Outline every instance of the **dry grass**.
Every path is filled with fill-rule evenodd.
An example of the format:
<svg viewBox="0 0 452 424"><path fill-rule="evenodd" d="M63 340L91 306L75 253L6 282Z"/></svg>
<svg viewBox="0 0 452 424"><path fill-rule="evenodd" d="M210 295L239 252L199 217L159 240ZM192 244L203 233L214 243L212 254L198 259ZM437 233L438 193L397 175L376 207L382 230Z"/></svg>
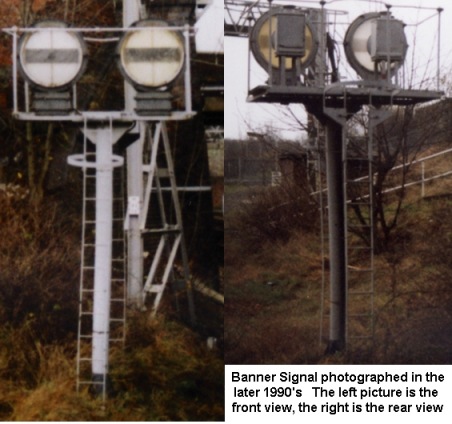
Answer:
<svg viewBox="0 0 452 424"><path fill-rule="evenodd" d="M318 232L305 229L295 231L287 242L268 242L262 239L259 247L248 251L244 232L230 233L225 245L227 308L225 320L225 363L339 363L452 363L452 291L450 284L452 273L450 262L452 255L452 218L451 182L445 179L429 189L433 196L424 200L419 199L419 187L407 191L404 208L388 249L376 256L376 295L375 300L376 324L373 344L351 341L346 352L330 356L322 355L326 345L319 346L321 265ZM362 311L364 301L357 300L349 305L351 310ZM350 331L363 331L363 324L350 322Z"/></svg>
<svg viewBox="0 0 452 424"><path fill-rule="evenodd" d="M200 340L190 331L173 322L161 320L149 322L143 316L130 319L131 335L125 350L119 348L113 352L111 360L111 392L106 405L87 392L75 393L75 361L61 345L40 346L40 362L34 365L36 383L27 387L18 379L23 369L15 368L15 378L0 377L0 417L5 420L18 421L138 421L196 420L219 421L224 419L223 381L224 377L223 359L214 352L208 351ZM28 361L20 356L16 364ZM30 347L22 346L27 351Z"/></svg>
<svg viewBox="0 0 452 424"><path fill-rule="evenodd" d="M30 210L25 201L0 197L0 224L2 228L2 241L0 245L0 317L2 324L0 331L0 419L8 421L100 421L202 420L217 421L224 420L224 362L220 352L207 350L205 339L170 318L149 322L146 314L132 315L128 321L128 334L126 350L118 349L111 354L111 392L105 405L87 392L75 393L75 360L76 332L78 309L79 227L77 210L71 211L70 204L50 199L37 210Z"/></svg>
<svg viewBox="0 0 452 424"><path fill-rule="evenodd" d="M265 244L258 250L247 256L242 266L235 266L227 261L226 268L225 355L225 363L282 363L305 363L311 361L318 353L319 342L318 338L320 287L321 264L319 252L311 247L317 242L312 238L299 233L287 243ZM307 346L313 347L308 356L302 354Z"/></svg>

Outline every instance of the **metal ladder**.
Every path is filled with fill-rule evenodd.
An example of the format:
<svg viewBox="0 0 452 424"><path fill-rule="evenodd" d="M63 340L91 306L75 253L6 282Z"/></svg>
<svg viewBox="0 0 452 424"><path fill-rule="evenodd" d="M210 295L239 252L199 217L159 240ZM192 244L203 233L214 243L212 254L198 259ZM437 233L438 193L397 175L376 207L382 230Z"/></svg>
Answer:
<svg viewBox="0 0 452 424"><path fill-rule="evenodd" d="M106 395L106 382L93 381L91 369L92 361L91 353L92 345L93 316L94 279L95 231L96 169L91 167L82 168L83 176L82 232L81 239L81 257L79 303L79 321L78 328L76 377L77 391L83 386L87 386L97 393L102 389L102 395L105 401ZM126 321L126 298L127 294L126 283L126 244L124 236L124 220L125 208L124 185L124 167L114 168L113 181L114 186L113 209L112 272L111 285L110 320L110 346L117 344L123 345L125 341ZM85 135L84 140L83 154L87 161L94 163L96 159L95 151L88 151L88 143Z"/></svg>
<svg viewBox="0 0 452 424"><path fill-rule="evenodd" d="M374 329L375 313L374 309L375 285L374 276L375 272L374 257L375 250L374 229L373 182L373 147L372 136L369 134L366 141L354 146L353 150L344 141L344 182L346 239L347 305L346 336L348 341L355 341L355 343L347 343L352 347L371 347L374 339Z"/></svg>
<svg viewBox="0 0 452 424"><path fill-rule="evenodd" d="M187 295L188 305L188 311L193 324L195 320L195 315L187 252L185 244L181 209L170 143L165 121L160 121L149 127L149 134L143 169L145 174L145 191L143 203L143 210L148 212L142 213L141 229L147 248L151 249L149 256L151 262L144 286L144 298L152 303L151 315L155 316L161 303L163 295L168 284L170 281L177 300L180 296ZM180 265L175 262L179 254Z"/></svg>
<svg viewBox="0 0 452 424"><path fill-rule="evenodd" d="M328 204L327 187L325 175L322 169L322 162L325 163L325 154L324 150L325 142L325 130L322 124L316 120L317 135L314 153L315 155L315 168L316 172L315 189L319 210L320 238L321 270L320 312L320 317L319 342L321 347L326 339L328 333L329 319L328 277L329 275L328 266L329 248L328 225Z"/></svg>

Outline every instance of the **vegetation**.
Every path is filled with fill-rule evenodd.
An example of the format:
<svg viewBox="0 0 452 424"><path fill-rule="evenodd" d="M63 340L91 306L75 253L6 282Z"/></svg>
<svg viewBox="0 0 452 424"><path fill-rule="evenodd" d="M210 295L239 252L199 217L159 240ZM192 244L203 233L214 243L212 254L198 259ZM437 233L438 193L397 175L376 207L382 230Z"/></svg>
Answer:
<svg viewBox="0 0 452 424"><path fill-rule="evenodd" d="M264 212L281 206L281 193L252 187L226 186L226 205L233 203L231 208L226 209L225 277L227 298L225 322L225 363L244 364L387 363L449 363L452 359L451 325L452 321L452 300L450 256L452 234L451 213L452 181L443 179L430 184L427 190L428 196L420 198L420 186L406 188L398 219L398 225L393 228L389 243L375 255L376 280L375 299L376 323L373 347L359 341L351 341L347 351L330 356L325 356L326 341L319 339L322 269L322 261L318 222L308 214L298 217L298 226L291 218L303 210L300 205L309 205L310 200L305 194L293 207L287 202L278 219L283 237L276 238L278 225L272 234L268 234L269 221ZM388 215L399 205L399 196L386 195L384 206ZM434 161L437 171L447 169L447 157ZM291 222L291 230L287 238L285 222Z"/></svg>
<svg viewBox="0 0 452 424"><path fill-rule="evenodd" d="M27 199L21 199L17 193L0 193L0 223L2 230L2 242L0 246L0 318L2 322L0 333L0 419L9 421L62 420L78 421L107 420L119 421L182 420L223 420L223 387L224 363L220 351L208 350L203 337L184 326L171 316L171 306L167 305L159 319L150 321L148 315L140 313L129 317L126 347L113 349L111 356L111 392L105 406L88 392L75 393L75 380L76 331L78 312L79 224L77 194L69 188L65 196L47 196L45 204L40 205L38 210L29 208Z"/></svg>
<svg viewBox="0 0 452 424"><path fill-rule="evenodd" d="M358 114L349 122L350 137L348 141L349 157L365 158L368 156L367 147L367 139L372 131L373 139L372 165L375 176L373 183L373 193L374 199L373 220L378 228L375 239L376 248L383 251L389 247L394 230L397 226L405 196L405 185L412 175L413 164L422 153L446 142L450 131L449 124L450 103L446 100L424 107L389 107L373 110L374 119L385 119L373 130L369 129L370 116L368 107ZM366 223L367 207L354 206L355 215L359 222ZM350 178L368 174L367 161L364 169L358 169ZM361 189L354 187L350 190L349 197L359 197ZM385 190L389 187L400 187L400 190L391 193L389 200ZM429 119L430 114L437 116L438 122ZM363 231L360 235L365 239L369 231ZM392 172L395 166L399 167L399 172ZM386 207L389 201L391 208ZM365 191L369 190L366 184Z"/></svg>

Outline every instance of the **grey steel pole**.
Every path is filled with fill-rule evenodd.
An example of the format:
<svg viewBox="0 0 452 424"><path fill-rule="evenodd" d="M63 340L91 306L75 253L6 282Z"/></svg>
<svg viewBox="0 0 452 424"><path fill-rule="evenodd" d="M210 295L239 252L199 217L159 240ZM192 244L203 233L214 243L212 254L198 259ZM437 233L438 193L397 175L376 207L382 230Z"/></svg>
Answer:
<svg viewBox="0 0 452 424"><path fill-rule="evenodd" d="M326 353L330 354L344 349L346 341L346 265L345 238L345 220L343 172L343 126L328 118L326 125L326 149L327 171L328 209L330 269L330 320L329 339Z"/></svg>
<svg viewBox="0 0 452 424"><path fill-rule="evenodd" d="M105 396L108 367L109 343L110 307L111 299L112 230L113 208L112 204L113 194L113 171L112 130L109 126L95 132L95 140L91 140L96 144L96 198L95 249L93 319L92 364L93 381L102 383L103 392Z"/></svg>
<svg viewBox="0 0 452 424"><path fill-rule="evenodd" d="M143 306L143 297L142 293L143 289L143 242L140 227L141 217L136 215L129 215L128 242L128 271L127 286L128 304L140 308ZM127 149L127 180L128 198L132 197L139 198L140 207L142 205L143 197L142 151L145 128L144 124L138 124L134 132L140 132L141 137ZM141 1L136 0L123 1L123 25L126 29L133 23L139 20L140 16ZM136 91L132 85L126 81L125 84L125 110L132 113L136 105L135 98Z"/></svg>

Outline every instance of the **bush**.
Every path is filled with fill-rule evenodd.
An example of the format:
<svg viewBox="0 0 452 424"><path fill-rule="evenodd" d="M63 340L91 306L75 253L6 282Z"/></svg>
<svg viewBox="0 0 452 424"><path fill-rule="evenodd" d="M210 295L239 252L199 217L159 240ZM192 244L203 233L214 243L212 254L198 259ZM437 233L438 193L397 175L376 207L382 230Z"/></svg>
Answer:
<svg viewBox="0 0 452 424"><path fill-rule="evenodd" d="M13 327L20 327L25 322L36 334L42 342L50 342L54 340L62 340L76 332L78 308L78 283L80 250L79 233L79 223L66 207L63 214L60 206L50 199L36 209L28 207L25 200L18 200L13 197L0 196L0 223L2 230L2 242L0 248L0 267L2 271L0 278L0 319Z"/></svg>
<svg viewBox="0 0 452 424"><path fill-rule="evenodd" d="M310 231L317 226L319 215L316 199L307 192L305 188L293 183L284 182L282 186L265 188L251 195L249 199L242 203L241 207L232 218L232 227L240 236L241 243L253 250L264 243L286 242L300 229Z"/></svg>

